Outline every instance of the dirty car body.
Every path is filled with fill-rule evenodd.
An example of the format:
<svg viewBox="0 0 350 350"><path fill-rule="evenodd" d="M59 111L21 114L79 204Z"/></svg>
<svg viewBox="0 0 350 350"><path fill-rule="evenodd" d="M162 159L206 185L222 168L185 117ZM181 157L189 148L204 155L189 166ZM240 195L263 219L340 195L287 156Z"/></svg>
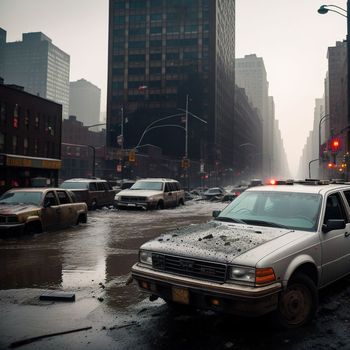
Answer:
<svg viewBox="0 0 350 350"><path fill-rule="evenodd" d="M64 228L69 226L78 224L87 221L87 205L84 203L76 203L73 194L66 190L57 188L22 188L9 190L0 197L0 233L6 235L24 233L36 233Z"/></svg>
<svg viewBox="0 0 350 350"><path fill-rule="evenodd" d="M215 213L216 220L203 225L196 225L168 234L143 245L140 250L138 263L133 266L132 273L140 288L171 303L179 303L200 308L249 316L258 316L272 312L279 324L287 328L296 328L310 321L316 312L318 299L317 290L350 273L350 207L350 185L314 185L295 184L290 186L262 186L249 189L243 193L222 211Z"/></svg>

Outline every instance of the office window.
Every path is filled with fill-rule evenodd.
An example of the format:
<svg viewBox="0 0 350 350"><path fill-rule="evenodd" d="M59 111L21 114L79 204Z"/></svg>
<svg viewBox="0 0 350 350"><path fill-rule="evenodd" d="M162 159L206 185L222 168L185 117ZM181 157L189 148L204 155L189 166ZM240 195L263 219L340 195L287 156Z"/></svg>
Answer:
<svg viewBox="0 0 350 350"><path fill-rule="evenodd" d="M161 74L161 67L150 67L150 74Z"/></svg>
<svg viewBox="0 0 350 350"><path fill-rule="evenodd" d="M17 143L18 139L17 136L13 136L12 139L12 150L13 154L16 154L17 152Z"/></svg>
<svg viewBox="0 0 350 350"><path fill-rule="evenodd" d="M5 134L1 132L0 133L0 151L4 151L5 147Z"/></svg>
<svg viewBox="0 0 350 350"><path fill-rule="evenodd" d="M144 75L145 73L145 68L141 67L133 67L128 69L128 74L131 75Z"/></svg>
<svg viewBox="0 0 350 350"><path fill-rule="evenodd" d="M29 128L30 112L27 108L24 118L24 124L27 129Z"/></svg>
<svg viewBox="0 0 350 350"><path fill-rule="evenodd" d="M128 59L130 63L131 62L145 62L145 55L142 54L138 55L134 54L136 55L129 55Z"/></svg>
<svg viewBox="0 0 350 350"><path fill-rule="evenodd" d="M166 55L166 59L169 60L178 60L179 58L179 53L177 52L173 52L171 53L167 53Z"/></svg>
<svg viewBox="0 0 350 350"><path fill-rule="evenodd" d="M162 27L151 27L150 32L152 34L161 34L162 32Z"/></svg>
<svg viewBox="0 0 350 350"><path fill-rule="evenodd" d="M130 28L129 30L129 34L130 36L141 35L145 35L146 29L145 27L133 27L135 28Z"/></svg>
<svg viewBox="0 0 350 350"><path fill-rule="evenodd" d="M28 155L28 138L24 138L23 141L23 143L24 155Z"/></svg>
<svg viewBox="0 0 350 350"><path fill-rule="evenodd" d="M0 106L0 121L3 123L7 122L6 121L6 113L7 107L6 103L2 102Z"/></svg>
<svg viewBox="0 0 350 350"><path fill-rule="evenodd" d="M125 20L125 16L115 16L114 19L115 19L115 23L120 24L124 24Z"/></svg>
<svg viewBox="0 0 350 350"><path fill-rule="evenodd" d="M18 128L19 126L19 108L18 104L15 104L13 115L13 128Z"/></svg>
<svg viewBox="0 0 350 350"><path fill-rule="evenodd" d="M150 47L161 47L162 45L162 40L150 40Z"/></svg>
<svg viewBox="0 0 350 350"><path fill-rule="evenodd" d="M158 13L153 13L155 14L151 14L150 17L151 21L158 21L162 20L162 14Z"/></svg>
<svg viewBox="0 0 350 350"><path fill-rule="evenodd" d="M129 47L130 49L145 48L146 42L144 41L129 41Z"/></svg>
<svg viewBox="0 0 350 350"><path fill-rule="evenodd" d="M155 54L150 54L150 60L153 61L161 60L162 59L162 55L159 53L153 53Z"/></svg>

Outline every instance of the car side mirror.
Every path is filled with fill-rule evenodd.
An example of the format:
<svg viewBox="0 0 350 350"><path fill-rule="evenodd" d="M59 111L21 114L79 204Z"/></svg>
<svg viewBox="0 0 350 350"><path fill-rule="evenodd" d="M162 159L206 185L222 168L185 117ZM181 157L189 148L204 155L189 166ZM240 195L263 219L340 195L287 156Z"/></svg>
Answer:
<svg viewBox="0 0 350 350"><path fill-rule="evenodd" d="M215 210L212 212L212 216L215 218L219 216L221 212L220 210Z"/></svg>
<svg viewBox="0 0 350 350"><path fill-rule="evenodd" d="M323 224L322 229L323 232L325 233L329 232L333 230L345 229L346 225L344 220L342 219L329 219L326 224Z"/></svg>

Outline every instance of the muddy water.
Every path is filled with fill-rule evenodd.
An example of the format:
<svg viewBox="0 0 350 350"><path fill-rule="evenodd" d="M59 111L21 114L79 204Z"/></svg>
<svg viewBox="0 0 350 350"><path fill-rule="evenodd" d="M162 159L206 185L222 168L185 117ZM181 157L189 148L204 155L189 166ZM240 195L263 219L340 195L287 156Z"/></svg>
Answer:
<svg viewBox="0 0 350 350"><path fill-rule="evenodd" d="M0 286L1 290L32 288L43 289L52 288L73 291L94 289L99 288L104 289L104 296L109 306L118 308L128 305L143 297L138 291L135 285L125 286L131 267L137 260L138 249L142 243L169 230L190 224L208 221L214 204L202 203L193 203L180 208L158 211L134 211L100 210L90 213L87 224L65 230L12 239L0 240Z"/></svg>

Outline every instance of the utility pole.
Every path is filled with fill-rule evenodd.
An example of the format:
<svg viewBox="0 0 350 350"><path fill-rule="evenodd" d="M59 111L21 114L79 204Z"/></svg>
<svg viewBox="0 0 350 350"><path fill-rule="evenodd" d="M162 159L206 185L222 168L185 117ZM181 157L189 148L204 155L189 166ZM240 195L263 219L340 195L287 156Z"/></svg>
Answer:
<svg viewBox="0 0 350 350"><path fill-rule="evenodd" d="M188 104L189 96L187 93L186 97L186 101L185 118L185 159L189 158L188 157Z"/></svg>

